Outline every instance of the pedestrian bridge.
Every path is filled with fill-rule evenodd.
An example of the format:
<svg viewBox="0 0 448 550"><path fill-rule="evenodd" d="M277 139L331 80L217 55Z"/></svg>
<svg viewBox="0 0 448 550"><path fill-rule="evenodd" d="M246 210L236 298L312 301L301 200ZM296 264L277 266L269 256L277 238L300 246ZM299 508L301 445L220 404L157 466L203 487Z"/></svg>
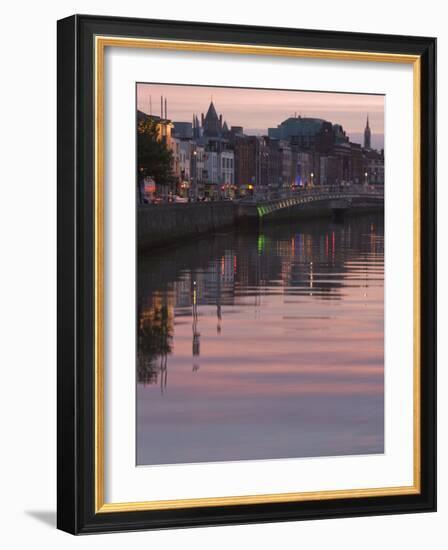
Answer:
<svg viewBox="0 0 448 550"><path fill-rule="evenodd" d="M287 197L282 198L264 199L251 198L240 201L240 205L244 210L246 215L260 219L279 217L275 214L291 214L301 211L305 214L318 210L330 212L337 214L353 209L382 208L384 200L384 190L361 186L350 186L350 187L334 189L328 188L317 188L310 190L297 191Z"/></svg>

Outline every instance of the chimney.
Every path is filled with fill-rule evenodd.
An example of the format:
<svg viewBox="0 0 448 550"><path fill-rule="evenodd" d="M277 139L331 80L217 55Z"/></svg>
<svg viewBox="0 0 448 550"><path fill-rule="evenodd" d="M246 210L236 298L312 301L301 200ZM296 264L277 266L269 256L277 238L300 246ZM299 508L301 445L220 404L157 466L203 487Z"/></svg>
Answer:
<svg viewBox="0 0 448 550"><path fill-rule="evenodd" d="M165 97L165 119L169 118L167 116L167 100Z"/></svg>
<svg viewBox="0 0 448 550"><path fill-rule="evenodd" d="M163 119L163 96L161 96L161 104L160 102L161 108L161 119Z"/></svg>

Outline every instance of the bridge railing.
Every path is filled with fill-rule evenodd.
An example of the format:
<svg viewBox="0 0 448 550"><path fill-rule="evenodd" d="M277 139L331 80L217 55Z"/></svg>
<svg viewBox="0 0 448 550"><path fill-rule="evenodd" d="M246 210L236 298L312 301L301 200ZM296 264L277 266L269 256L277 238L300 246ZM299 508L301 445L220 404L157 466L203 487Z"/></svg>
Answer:
<svg viewBox="0 0 448 550"><path fill-rule="evenodd" d="M312 188L299 188L295 191L290 190L278 192L268 193L264 196L255 196L239 199L239 202L253 204L265 203L293 199L300 200L308 197L313 199L324 198L361 197L367 197L384 198L384 190L369 186L361 185L351 185L349 186L320 186Z"/></svg>

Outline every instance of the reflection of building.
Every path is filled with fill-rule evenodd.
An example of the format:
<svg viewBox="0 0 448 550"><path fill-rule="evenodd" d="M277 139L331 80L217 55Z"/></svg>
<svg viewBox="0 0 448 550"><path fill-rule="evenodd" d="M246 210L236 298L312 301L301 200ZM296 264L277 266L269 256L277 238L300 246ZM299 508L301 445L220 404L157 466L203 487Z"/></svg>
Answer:
<svg viewBox="0 0 448 550"><path fill-rule="evenodd" d="M139 283L138 340L137 373L139 383L160 383L163 391L168 377L169 357L174 348L173 339L175 330L182 330L191 340L191 356L194 371L199 368L199 359L207 332L205 317L215 317L217 334L225 334L227 313L231 306L258 308L264 292L273 292L281 296L285 287L290 296L312 296L312 300L340 300L348 283L353 284L353 277L347 282L347 271L353 276L353 264L360 265L369 256L384 254L384 239L375 221L366 223L355 219L341 225L314 222L302 223L299 230L283 225L264 228L263 233L244 233L229 237L229 235L217 236L204 245L192 244L186 254L179 255L175 250L170 258L164 253L161 260L151 263L151 278L144 275ZM186 326L189 333L176 327Z"/></svg>
<svg viewBox="0 0 448 550"><path fill-rule="evenodd" d="M137 376L139 383L149 384L156 383L160 375L161 390L163 391L166 385L167 375L167 358L172 350L172 339L174 331L174 319L173 298L169 293L163 292L154 292L147 304L143 304L139 312L138 324L137 369Z"/></svg>

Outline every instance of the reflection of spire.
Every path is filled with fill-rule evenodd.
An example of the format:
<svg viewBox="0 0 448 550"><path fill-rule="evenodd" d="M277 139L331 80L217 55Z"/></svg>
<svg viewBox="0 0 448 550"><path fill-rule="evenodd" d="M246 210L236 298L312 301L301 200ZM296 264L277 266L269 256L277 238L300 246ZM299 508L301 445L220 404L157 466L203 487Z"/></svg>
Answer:
<svg viewBox="0 0 448 550"><path fill-rule="evenodd" d="M199 365L195 361L195 357L199 357L200 353L200 334L198 330L198 321L197 298L197 285L196 281L193 281L193 288L192 311L193 320L192 327L193 336L192 343L193 367L193 371L195 372L199 369Z"/></svg>
<svg viewBox="0 0 448 550"><path fill-rule="evenodd" d="M261 298L263 290L261 286L261 263L262 255L259 250L259 247L257 246L258 250L258 254L256 256L255 261L254 282L256 289L254 293L254 318L257 319L260 313ZM259 235L257 241L259 242Z"/></svg>
<svg viewBox="0 0 448 550"><path fill-rule="evenodd" d="M217 334L221 334L221 322L222 318L221 309L221 279L223 268L224 256L221 261L220 267L218 268L217 287L216 299L217 311Z"/></svg>
<svg viewBox="0 0 448 550"><path fill-rule="evenodd" d="M313 267L313 263L311 260L310 265L310 271L309 282L310 292L310 296L314 295L313 294L312 289L313 289L314 279Z"/></svg>
<svg viewBox="0 0 448 550"><path fill-rule="evenodd" d="M217 327L217 333L220 334L221 332L221 326L222 316L221 309L221 305L219 302L217 305L217 316L218 320Z"/></svg>
<svg viewBox="0 0 448 550"><path fill-rule="evenodd" d="M161 373L160 382L161 393L162 395L166 392L167 382L167 356L168 355L164 354L160 356L160 375Z"/></svg>

